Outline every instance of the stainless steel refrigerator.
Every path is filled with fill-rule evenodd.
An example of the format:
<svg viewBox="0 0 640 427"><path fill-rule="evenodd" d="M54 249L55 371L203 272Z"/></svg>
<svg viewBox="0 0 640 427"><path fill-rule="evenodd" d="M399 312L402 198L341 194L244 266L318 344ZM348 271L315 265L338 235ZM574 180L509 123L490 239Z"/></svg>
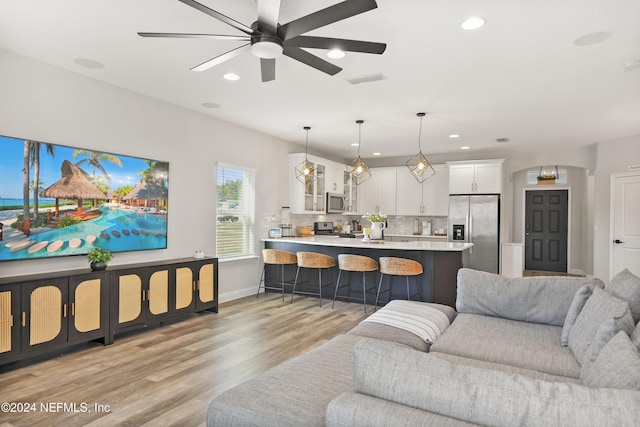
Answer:
<svg viewBox="0 0 640 427"><path fill-rule="evenodd" d="M499 265L499 207L500 199L498 195L451 195L449 203L449 221L448 240L452 242L466 242L475 244L469 252L465 267L494 273L498 273Z"/></svg>

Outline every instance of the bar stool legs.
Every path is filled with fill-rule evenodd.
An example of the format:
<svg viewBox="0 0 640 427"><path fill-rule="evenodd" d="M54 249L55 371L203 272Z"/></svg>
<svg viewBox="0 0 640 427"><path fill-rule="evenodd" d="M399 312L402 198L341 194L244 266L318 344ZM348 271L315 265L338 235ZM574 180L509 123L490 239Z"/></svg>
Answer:
<svg viewBox="0 0 640 427"><path fill-rule="evenodd" d="M295 294L310 295L318 296L320 300L320 306L322 306L322 288L331 285L331 283L324 285L322 283L322 269L329 269L335 266L335 261L333 257L323 254L311 252L296 252L298 266L292 291L291 302L292 303ZM300 269L303 268L318 269L318 292L296 291L300 274Z"/></svg>
<svg viewBox="0 0 640 427"><path fill-rule="evenodd" d="M417 294L421 300L422 298L420 290L420 285L417 276L423 273L422 265L416 261L402 258L388 257L382 257L379 259L380 263L380 270L381 274L376 295L374 311L377 309L380 293L387 292L390 294L387 303L391 298L392 277L391 276L388 289L381 292L382 283L385 275L394 276L405 276L406 282L407 300L411 300L409 276L414 276L417 290Z"/></svg>
<svg viewBox="0 0 640 427"><path fill-rule="evenodd" d="M258 298L260 293L260 289L263 288L266 290L280 290L282 294L282 300L284 301L285 286L292 286L292 284L285 281L285 271L284 269L285 265L295 265L297 262L297 258L295 254L287 251L272 249L263 249L263 254L264 264L257 292L256 298ZM266 280L266 269L267 265L280 265L281 275L281 282L277 281L277 272L274 285L267 285Z"/></svg>
<svg viewBox="0 0 640 427"><path fill-rule="evenodd" d="M378 263L371 258L364 256L348 254L338 254L338 260L339 272L333 299L332 308L333 308L340 288L349 287L349 283L340 285L341 276L343 271L354 272L362 272L362 298L364 313L366 313L366 296L367 292L366 283L366 272L376 271L378 268ZM350 299L360 299L355 297L351 297L347 295L341 298ZM374 286L369 290L375 290Z"/></svg>

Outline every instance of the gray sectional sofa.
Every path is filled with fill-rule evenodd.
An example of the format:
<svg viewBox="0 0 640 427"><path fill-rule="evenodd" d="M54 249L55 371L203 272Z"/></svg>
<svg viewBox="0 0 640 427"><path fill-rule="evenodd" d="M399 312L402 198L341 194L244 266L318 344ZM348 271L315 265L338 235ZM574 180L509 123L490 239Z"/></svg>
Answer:
<svg viewBox="0 0 640 427"><path fill-rule="evenodd" d="M456 311L447 306L410 302L406 303L430 307L444 313L451 324L430 344L411 332L395 326L372 322L363 322L347 334L339 336L313 350L286 362L218 396L211 402L207 416L207 426L415 426L512 425L638 426L640 419L640 279L626 270L615 277L607 288L597 278L543 277L508 279L501 276L462 268L458 274Z"/></svg>

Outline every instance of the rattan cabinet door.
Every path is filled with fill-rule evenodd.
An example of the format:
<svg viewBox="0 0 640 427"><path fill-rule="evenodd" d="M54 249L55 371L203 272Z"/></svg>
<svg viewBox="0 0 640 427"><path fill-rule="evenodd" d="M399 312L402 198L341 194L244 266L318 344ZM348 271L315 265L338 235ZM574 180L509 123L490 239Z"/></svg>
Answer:
<svg viewBox="0 0 640 427"><path fill-rule="evenodd" d="M102 272L78 276L73 276L69 278L70 311L69 320L69 343L81 342L93 339L102 338L106 336L108 328L108 313L109 311L106 273Z"/></svg>
<svg viewBox="0 0 640 427"><path fill-rule="evenodd" d="M25 314L22 323L22 343L23 351L43 350L65 345L67 341L69 308L68 299L68 281L66 277L23 284L22 293L22 303Z"/></svg>
<svg viewBox="0 0 640 427"><path fill-rule="evenodd" d="M203 260L195 261L197 274L196 290L197 294L196 299L196 311L209 310L218 311L218 258L212 258Z"/></svg>
<svg viewBox="0 0 640 427"><path fill-rule="evenodd" d="M193 312L195 308L196 273L193 263L189 262L190 263L177 264L174 269L173 297L172 306L173 313L189 312Z"/></svg>
<svg viewBox="0 0 640 427"><path fill-rule="evenodd" d="M5 286L0 288L0 362L8 362L17 358L21 354L20 339L22 313L20 309L20 286Z"/></svg>

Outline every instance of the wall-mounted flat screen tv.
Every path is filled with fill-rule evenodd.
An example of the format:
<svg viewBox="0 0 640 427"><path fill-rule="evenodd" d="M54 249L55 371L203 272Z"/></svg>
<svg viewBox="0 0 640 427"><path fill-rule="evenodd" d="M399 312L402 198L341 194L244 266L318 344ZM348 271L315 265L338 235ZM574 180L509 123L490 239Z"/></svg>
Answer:
<svg viewBox="0 0 640 427"><path fill-rule="evenodd" d="M95 246L115 252L161 249L167 248L167 231L169 162L140 158L89 149L71 147L26 139L0 136L0 261L32 259L86 254Z"/></svg>

